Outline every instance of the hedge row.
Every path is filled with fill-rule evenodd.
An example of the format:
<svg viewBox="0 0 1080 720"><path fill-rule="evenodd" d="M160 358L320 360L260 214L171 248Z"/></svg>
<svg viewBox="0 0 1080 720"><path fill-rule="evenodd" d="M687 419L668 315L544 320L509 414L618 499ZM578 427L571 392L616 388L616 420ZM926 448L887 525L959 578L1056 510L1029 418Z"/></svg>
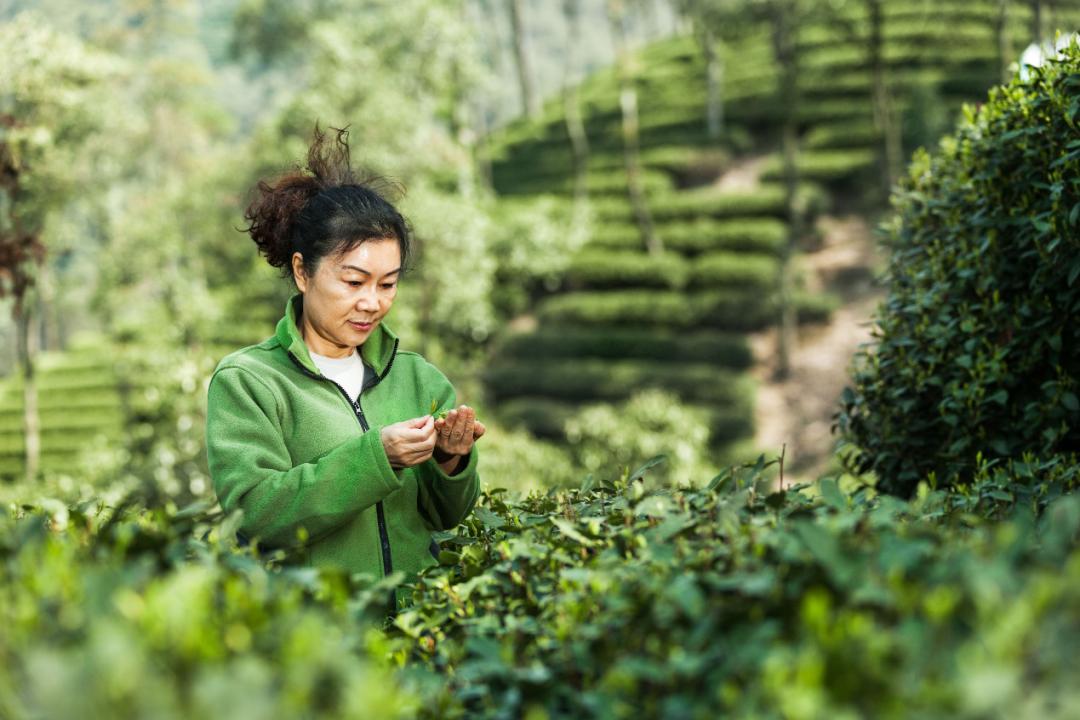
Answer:
<svg viewBox="0 0 1080 720"><path fill-rule="evenodd" d="M556 441L566 440L564 429L566 420L578 411L582 405L571 402L536 396L524 396L509 399L499 403L498 411L500 419L511 425L520 425L538 437ZM702 406L708 411L710 428L709 444L722 444L752 436L754 429L752 406L745 403L722 407Z"/></svg>
<svg viewBox="0 0 1080 720"><path fill-rule="evenodd" d="M779 262L774 256L726 252L713 252L698 257L691 263L689 283L690 287L696 289L719 288L741 288L752 289L766 294L775 288L778 282Z"/></svg>
<svg viewBox="0 0 1080 720"><path fill-rule="evenodd" d="M44 430L69 431L91 429L121 423L122 414L119 404L111 406L99 406L91 409L74 412L62 407L53 407L40 411L38 415L40 427ZM23 433L23 415L20 408L18 412L0 412L0 433Z"/></svg>
<svg viewBox="0 0 1080 720"><path fill-rule="evenodd" d="M704 254L691 261L669 252L653 256L642 252L610 251L589 249L576 255L565 276L569 287L595 289L624 288L647 288L680 289L689 284L692 288L750 288L765 290L776 286L779 261L774 256L720 251Z"/></svg>
<svg viewBox="0 0 1080 720"><path fill-rule="evenodd" d="M656 225L656 230L666 249L674 250L687 255L693 255L712 250L721 250L752 253L779 253L787 241L787 226L782 220L766 217L719 220L707 218L685 221L670 221ZM624 223L607 223L597 226L592 232L589 243L597 247L617 249L642 248L643 244L638 226Z"/></svg>
<svg viewBox="0 0 1080 720"><path fill-rule="evenodd" d="M547 298L539 305L538 314L543 323L586 325L608 325L626 323L662 328L690 328L703 327L736 332L750 332L764 329L775 321L777 313L776 298L752 291L728 289L691 294L659 290L646 293L631 291L596 291L578 292ZM794 301L800 322L817 322L827 319L838 303L833 296L795 293Z"/></svg>
<svg viewBox="0 0 1080 720"><path fill-rule="evenodd" d="M693 190L649 197L647 201L653 219L659 223L680 220L694 219L702 216L716 218L764 217L786 218L785 190L780 184L768 184L754 190L741 192L718 192L712 189ZM599 223L631 223L635 221L632 207L629 200L603 199L591 204ZM800 189L797 201L808 215L815 215L827 207L829 197L820 186L806 182Z"/></svg>
<svg viewBox="0 0 1080 720"><path fill-rule="evenodd" d="M557 178L546 176L524 177L509 181L504 177L499 178L497 186L500 192L507 194L536 194L548 192L563 194L574 193L575 183L572 172ZM602 197L609 196L628 196L627 174L617 169L604 172L591 171L588 175L585 183L590 196ZM662 171L645 168L640 175L643 191L648 195L670 193L673 189L673 183L670 176Z"/></svg>
<svg viewBox="0 0 1080 720"><path fill-rule="evenodd" d="M874 167L877 155L873 149L859 149L806 151L799 154L796 163L800 177L811 181L832 184L864 175ZM762 169L762 178L767 181L780 181L783 177L783 162L781 156L773 155Z"/></svg>
<svg viewBox="0 0 1080 720"><path fill-rule="evenodd" d="M537 395L574 401L595 400L620 400L628 398L635 392L648 388L665 389L678 394L683 400L720 405L735 405L743 403L752 393L752 383L747 375L699 363L678 363L638 360L605 360L577 358L568 360L548 359L541 362L526 362L520 359L507 364L493 366L484 372L485 381L500 403L514 397Z"/></svg>
<svg viewBox="0 0 1080 720"><path fill-rule="evenodd" d="M566 280L570 286L600 289L637 287L644 288L681 288L686 284L688 272L687 264L678 254L668 253L653 255L638 251L609 251L592 248L587 248L574 256L566 272Z"/></svg>
<svg viewBox="0 0 1080 720"><path fill-rule="evenodd" d="M532 359L591 357L596 358L661 360L708 363L717 368L744 369L752 365L753 357L744 335L703 331L674 333L662 330L639 330L623 327L608 327L578 328L561 326L556 328L541 328L532 333L511 335L500 342L497 352L498 357Z"/></svg>

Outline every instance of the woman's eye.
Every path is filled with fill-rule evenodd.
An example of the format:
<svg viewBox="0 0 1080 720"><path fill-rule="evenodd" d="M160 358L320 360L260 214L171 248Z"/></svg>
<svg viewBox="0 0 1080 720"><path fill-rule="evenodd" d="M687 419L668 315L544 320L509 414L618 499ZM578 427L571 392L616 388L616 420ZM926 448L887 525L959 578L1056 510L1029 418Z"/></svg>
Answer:
<svg viewBox="0 0 1080 720"><path fill-rule="evenodd" d="M394 287L395 287L395 283L386 283L382 284L382 288L390 289Z"/></svg>
<svg viewBox="0 0 1080 720"><path fill-rule="evenodd" d="M350 286L357 287L361 286L363 283L360 281L347 281L347 282Z"/></svg>

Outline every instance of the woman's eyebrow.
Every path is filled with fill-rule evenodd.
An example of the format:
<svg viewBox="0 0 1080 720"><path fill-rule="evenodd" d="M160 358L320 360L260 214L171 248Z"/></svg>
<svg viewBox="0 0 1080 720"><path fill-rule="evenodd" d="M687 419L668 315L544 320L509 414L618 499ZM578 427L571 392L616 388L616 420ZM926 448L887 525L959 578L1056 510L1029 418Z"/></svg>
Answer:
<svg viewBox="0 0 1080 720"><path fill-rule="evenodd" d="M354 270L370 276L372 273L367 270L354 265L344 264L339 268L345 270ZM393 275L400 272L401 268L400 267L385 274L385 276Z"/></svg>

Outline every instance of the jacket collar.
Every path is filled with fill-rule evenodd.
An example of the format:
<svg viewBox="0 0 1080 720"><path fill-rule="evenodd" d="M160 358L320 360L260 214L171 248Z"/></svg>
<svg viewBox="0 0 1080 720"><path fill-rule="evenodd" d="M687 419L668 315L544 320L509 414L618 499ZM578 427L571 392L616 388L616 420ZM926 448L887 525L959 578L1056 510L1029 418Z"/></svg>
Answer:
<svg viewBox="0 0 1080 720"><path fill-rule="evenodd" d="M311 358L308 348L299 330L297 322L302 313L303 293L295 293L286 303L285 314L277 323L275 335L281 344L304 368L317 375L322 374ZM395 355L399 339L382 321L360 347L361 359L381 377L389 367Z"/></svg>

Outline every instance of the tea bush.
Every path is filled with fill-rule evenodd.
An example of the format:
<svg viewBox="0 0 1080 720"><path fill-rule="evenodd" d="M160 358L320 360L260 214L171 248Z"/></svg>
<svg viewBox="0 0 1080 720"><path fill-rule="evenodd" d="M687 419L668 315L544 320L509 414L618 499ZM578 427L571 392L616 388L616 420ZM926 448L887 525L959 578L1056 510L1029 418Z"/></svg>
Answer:
<svg viewBox="0 0 1080 720"><path fill-rule="evenodd" d="M750 366L753 360L747 339L743 335L705 331L676 333L653 330L640 330L617 326L610 327L578 328L564 326L510 335L499 341L498 352L500 356L538 359L551 358L571 358L583 356L616 359L643 359L662 360L676 358L686 362L707 362L719 367L744 369Z"/></svg>
<svg viewBox="0 0 1080 720"><path fill-rule="evenodd" d="M832 717L1070 717L1080 699L1073 653L1080 641L1080 475L1075 458L1043 461L1030 456L1006 464L985 459L953 493L923 487L912 501L843 490L831 479L815 487L773 487L764 457L693 487L674 488L651 479L660 457L629 473L516 499L497 489L485 493L473 514L457 529L439 534L440 565L414 577L371 578L295 565L281 552L260 557L233 542L238 520L202 502L181 510L145 507L136 495L119 504L43 502L10 506L0 520L0 714L15 719L64 716L243 717L595 718ZM386 623L387 592L394 587L405 601Z"/></svg>
<svg viewBox="0 0 1080 720"><path fill-rule="evenodd" d="M895 216L886 226L892 254L888 270L889 294L876 315L875 343L857 355L852 388L845 391L839 419L854 470L875 472L880 490L901 495L912 493L920 479L931 473L941 486L971 472L978 454L1008 459L1029 451L1044 457L1080 449L1080 331L1075 320L1080 309L1080 88L1080 50L1075 43L1059 59L991 93L988 102L977 110L969 108L955 135L944 140L936 155L918 154L894 198Z"/></svg>

